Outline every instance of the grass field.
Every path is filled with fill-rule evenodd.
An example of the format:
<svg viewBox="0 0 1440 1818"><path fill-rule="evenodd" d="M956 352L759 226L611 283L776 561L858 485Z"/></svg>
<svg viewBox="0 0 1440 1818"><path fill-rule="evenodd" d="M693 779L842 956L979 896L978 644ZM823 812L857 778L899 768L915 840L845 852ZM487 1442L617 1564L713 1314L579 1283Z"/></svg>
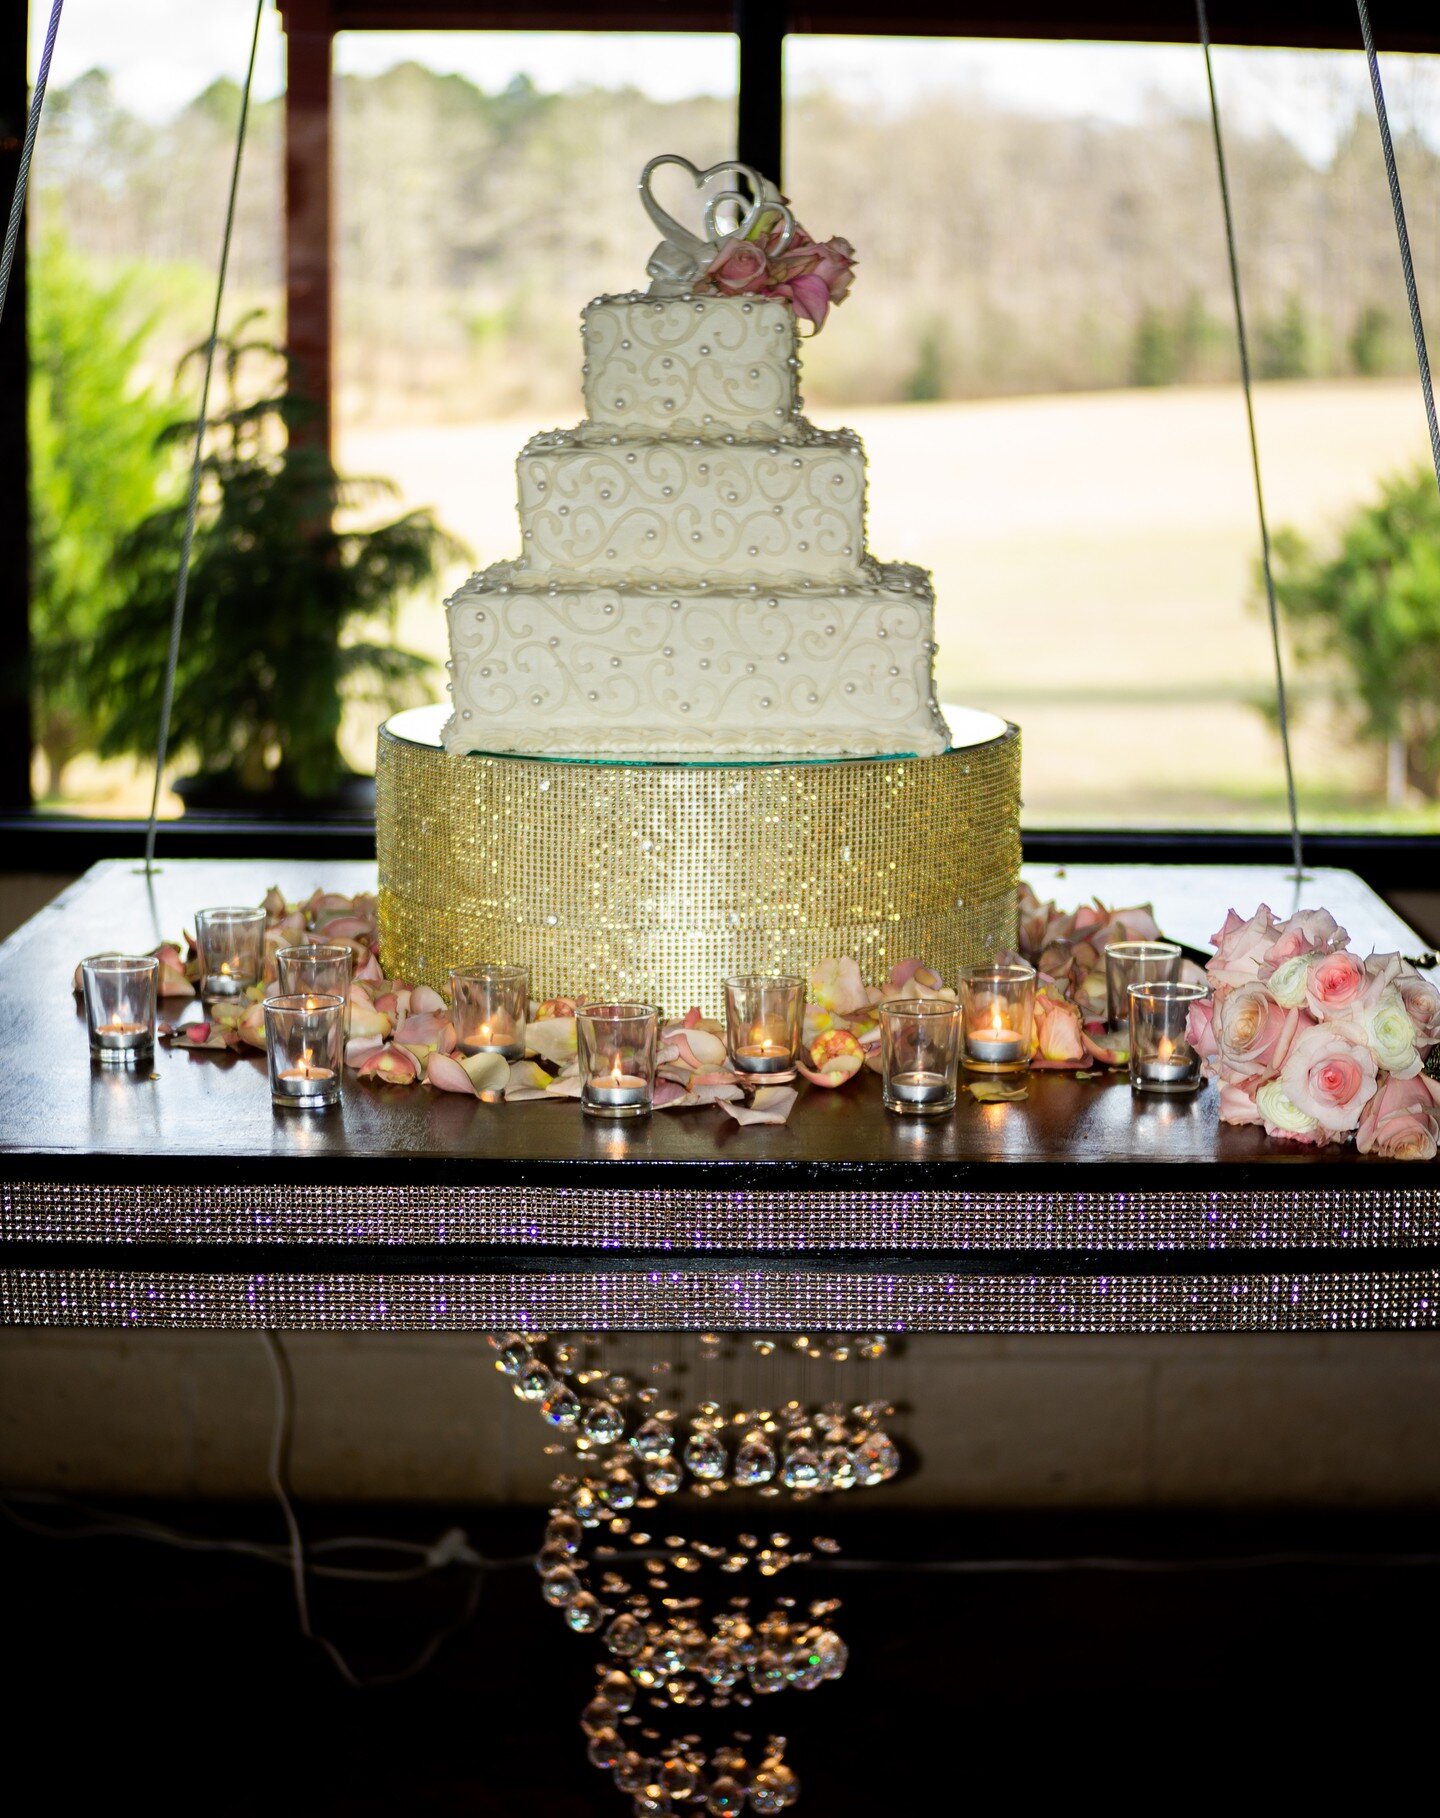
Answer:
<svg viewBox="0 0 1440 1818"><path fill-rule="evenodd" d="M1280 824L1284 809L1279 746L1257 706L1274 692L1266 620L1247 605L1258 538L1242 401L1234 388L1182 388L857 410L844 416L865 438L870 460L870 547L882 557L916 561L934 570L938 593L938 672L943 698L991 708L1024 727L1027 824ZM1271 523L1323 535L1386 474L1424 457L1426 436L1417 385L1376 381L1261 386L1257 411ZM454 425L342 428L337 455L343 472L392 478L405 505L427 505L472 548L476 566L517 553L514 457L537 422L515 419ZM1303 818L1310 824L1440 825L1440 806L1385 807L1380 752L1355 749L1336 737L1329 708L1301 685L1296 746ZM95 813L143 812L149 797L141 766L73 765L68 806ZM447 638L441 600L463 571L402 611L400 641L435 658L438 697ZM346 749L357 767L373 762L375 711L354 709L347 720Z"/></svg>
<svg viewBox="0 0 1440 1818"><path fill-rule="evenodd" d="M1189 388L858 410L844 416L865 438L871 464L870 543L876 554L932 567L938 590L941 695L1008 714L1024 726L1027 820L1034 825L1093 822L1266 824L1278 821L1284 804L1278 744L1255 705L1273 690L1267 623L1246 604L1258 540L1242 401L1231 388ZM1423 457L1426 440L1417 386L1384 381L1261 386L1256 405L1271 523L1323 534L1385 474ZM427 504L474 549L477 566L517 551L513 461L533 422L511 421L404 429L348 430L339 452L347 471L391 476L408 503ZM1350 750L1337 741L1322 702L1301 712L1297 753L1303 810L1315 824L1425 818L1426 809L1385 810L1379 753ZM402 640L443 660L446 628L438 602L415 602L403 613Z"/></svg>

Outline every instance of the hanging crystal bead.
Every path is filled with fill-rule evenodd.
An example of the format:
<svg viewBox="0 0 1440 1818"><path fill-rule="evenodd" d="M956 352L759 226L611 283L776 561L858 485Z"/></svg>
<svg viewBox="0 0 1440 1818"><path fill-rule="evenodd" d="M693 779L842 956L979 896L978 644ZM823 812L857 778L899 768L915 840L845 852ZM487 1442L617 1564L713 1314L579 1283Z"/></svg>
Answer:
<svg viewBox="0 0 1440 1818"><path fill-rule="evenodd" d="M777 1467L776 1453L765 1436L759 1429L752 1429L742 1440L736 1452L733 1473L734 1482L740 1487L752 1487L769 1482L774 1477Z"/></svg>
<svg viewBox="0 0 1440 1818"><path fill-rule="evenodd" d="M684 1462L691 1474L702 1481L711 1482L725 1477L729 1457L723 1443L709 1428L701 1428L691 1433L684 1450Z"/></svg>

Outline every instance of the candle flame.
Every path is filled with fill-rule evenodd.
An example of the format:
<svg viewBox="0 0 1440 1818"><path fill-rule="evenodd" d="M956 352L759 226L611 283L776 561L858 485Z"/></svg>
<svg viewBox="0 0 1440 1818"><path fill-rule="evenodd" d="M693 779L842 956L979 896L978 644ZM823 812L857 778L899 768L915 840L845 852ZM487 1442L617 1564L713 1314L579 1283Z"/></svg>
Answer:
<svg viewBox="0 0 1440 1818"><path fill-rule="evenodd" d="M750 1038L751 1044L762 1047L765 1045L765 1033L764 1026L758 1022L752 1028Z"/></svg>
<svg viewBox="0 0 1440 1818"><path fill-rule="evenodd" d="M1175 1049L1175 1044L1169 1037L1161 1036L1158 1046L1158 1058L1163 1061L1173 1057Z"/></svg>
<svg viewBox="0 0 1440 1818"><path fill-rule="evenodd" d="M614 1057L611 1079L617 1086L623 1076L620 1057L618 1052Z"/></svg>
<svg viewBox="0 0 1440 1818"><path fill-rule="evenodd" d="M308 1046L302 1050L301 1067L303 1071L307 1072L312 1068L313 1052Z"/></svg>
<svg viewBox="0 0 1440 1818"><path fill-rule="evenodd" d="M219 968L219 973L222 977L231 975L231 966L229 961L222 961Z"/></svg>
<svg viewBox="0 0 1440 1818"><path fill-rule="evenodd" d="M491 1039L491 1027L488 1022L481 1025L479 1032L479 1038L482 1043L488 1043Z"/></svg>
<svg viewBox="0 0 1440 1818"><path fill-rule="evenodd" d="M1005 1028L1000 1000L992 1000L991 1013L991 1028L997 1035Z"/></svg>

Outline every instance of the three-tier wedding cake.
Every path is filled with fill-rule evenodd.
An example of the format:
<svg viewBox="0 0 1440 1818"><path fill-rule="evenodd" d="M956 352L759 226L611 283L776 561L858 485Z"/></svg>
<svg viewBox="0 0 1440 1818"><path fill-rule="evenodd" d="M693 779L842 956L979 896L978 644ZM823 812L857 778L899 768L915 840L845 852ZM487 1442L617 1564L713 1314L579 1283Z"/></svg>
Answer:
<svg viewBox="0 0 1440 1818"><path fill-rule="evenodd" d="M582 312L584 422L533 437L518 458L521 555L478 573L448 601L452 708L447 720L401 714L380 735L377 813L384 943L409 975L439 981L448 965L482 955L526 961L539 996L591 989L645 992L672 1008L714 1003L725 971L800 969L828 953L855 952L880 977L887 961L919 953L946 972L1011 943L1019 852L1018 732L987 714L942 715L933 696L933 592L924 570L876 561L865 548L865 453L853 431L816 429L800 412L798 322L818 325L849 290L854 252L844 240L812 241L774 187L743 165L701 171L669 154L645 168L641 199L664 236L650 262L651 291L596 299ZM700 233L685 229L655 202L651 178L675 164L709 192Z"/></svg>
<svg viewBox="0 0 1440 1818"><path fill-rule="evenodd" d="M796 310L781 297L634 295L598 298L583 313L585 423L534 437L518 459L522 556L479 573L449 601L453 712L444 737L448 749L653 756L938 754L949 739L932 692L933 600L928 575L911 565L877 563L865 550L866 465L860 440L849 430L819 431L799 413Z"/></svg>

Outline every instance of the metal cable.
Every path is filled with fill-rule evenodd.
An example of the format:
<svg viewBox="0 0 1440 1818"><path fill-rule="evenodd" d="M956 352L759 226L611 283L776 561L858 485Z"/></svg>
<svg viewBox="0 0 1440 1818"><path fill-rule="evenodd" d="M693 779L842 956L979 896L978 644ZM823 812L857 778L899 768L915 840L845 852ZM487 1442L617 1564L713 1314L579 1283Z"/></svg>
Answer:
<svg viewBox="0 0 1440 1818"><path fill-rule="evenodd" d="M32 154L38 131L63 4L63 0L53 0L35 86L32 94L0 263L0 317L2 319L25 210Z"/></svg>
<svg viewBox="0 0 1440 1818"><path fill-rule="evenodd" d="M1262 552L1262 563L1273 652L1277 711L1284 765L1294 875L1298 880L1303 874L1303 851L1290 734L1287 692L1272 557L1253 401L1252 374L1239 271L1234 219L1217 94L1214 80L1210 31L1205 0L1197 0L1197 19L1204 58L1213 136L1222 204L1241 373Z"/></svg>
<svg viewBox="0 0 1440 1818"><path fill-rule="evenodd" d="M1377 54L1372 32L1367 0L1356 0L1365 54L1369 71L1383 156L1396 230L1437 484L1440 488L1440 426L1438 422L1432 377L1400 182Z"/></svg>
<svg viewBox="0 0 1440 1818"><path fill-rule="evenodd" d="M153 872L163 771L168 753L175 684L196 521L210 393L237 204L238 188L263 11L265 0L256 0L255 18L241 102L218 270L210 334L205 346L205 359L179 567L167 655L150 810L147 824L144 869L147 875Z"/></svg>

